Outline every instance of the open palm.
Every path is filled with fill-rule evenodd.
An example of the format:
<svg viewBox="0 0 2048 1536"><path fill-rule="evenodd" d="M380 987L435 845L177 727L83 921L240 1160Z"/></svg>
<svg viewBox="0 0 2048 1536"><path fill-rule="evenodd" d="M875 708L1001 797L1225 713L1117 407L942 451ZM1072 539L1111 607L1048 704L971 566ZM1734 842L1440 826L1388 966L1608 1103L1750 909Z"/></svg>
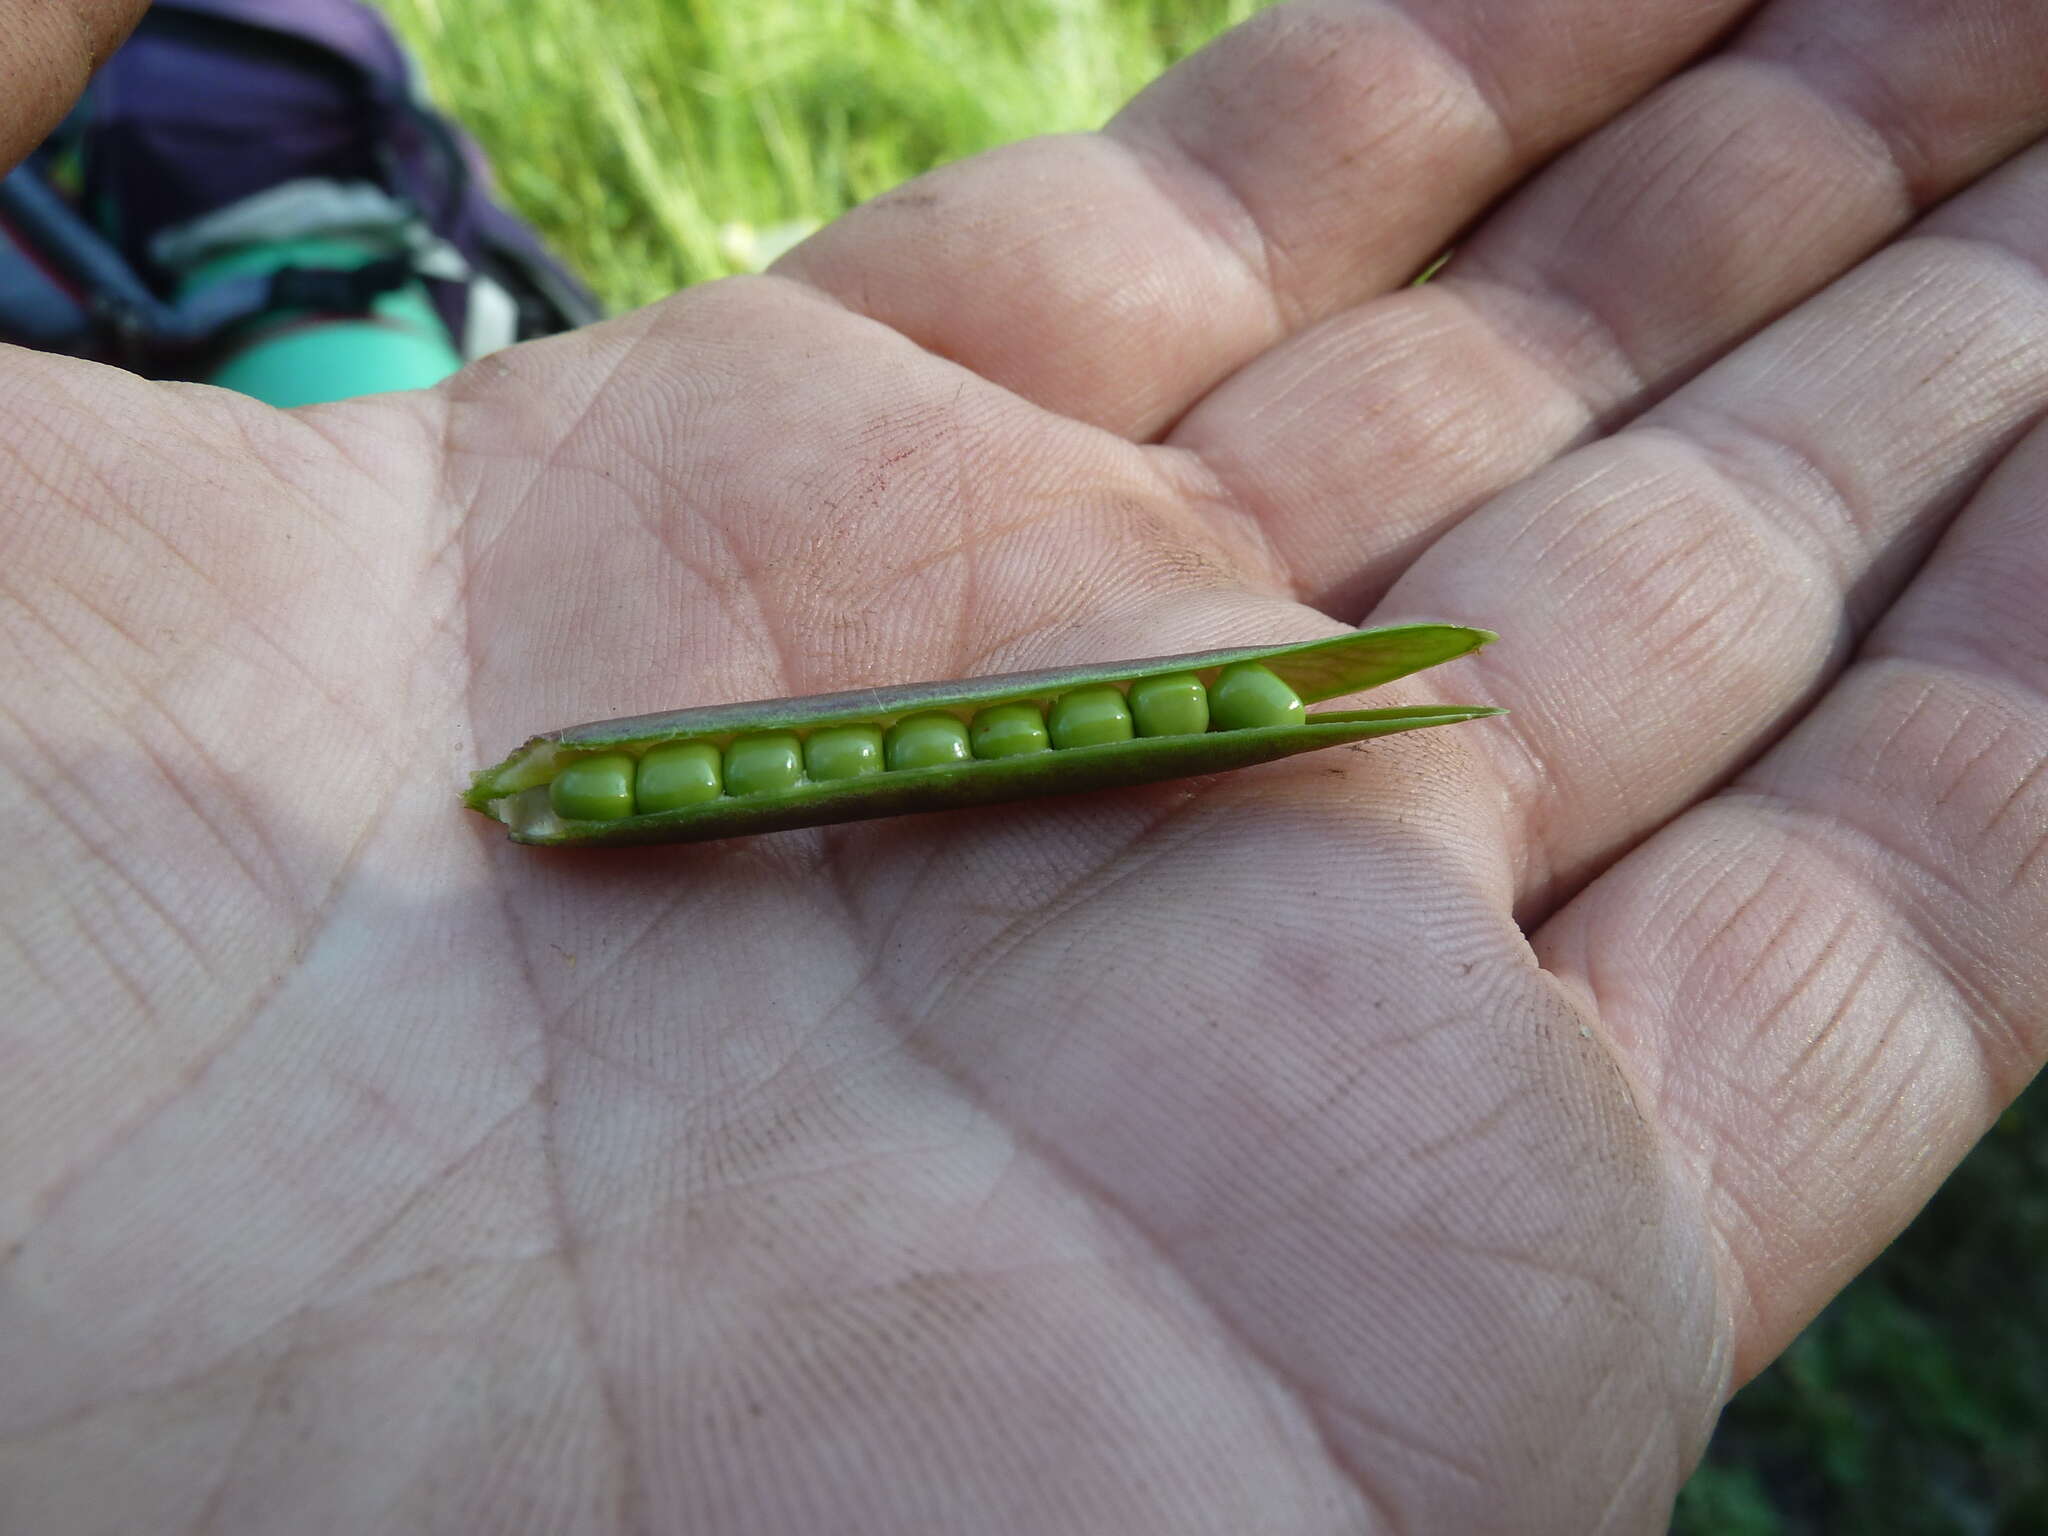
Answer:
<svg viewBox="0 0 2048 1536"><path fill-rule="evenodd" d="M0 1530L1339 1533L1654 1530L1723 1401L1903 1224L2048 1051L2048 441L2048 401L2048 38L2020 0L1768 4L1727 3L1465 3L1400 10L1316 4L1271 13L1165 79L1100 136L1022 145L939 172L840 221L780 268L476 365L441 391L296 413L15 352L0 358L1 653ZM455 802L467 773L536 729L639 710L1291 638L1418 618L1488 625L1502 644L1393 693L1509 705L1513 716L1185 784L683 849L573 855L518 849ZM1462 229L1443 276L1402 285Z"/></svg>

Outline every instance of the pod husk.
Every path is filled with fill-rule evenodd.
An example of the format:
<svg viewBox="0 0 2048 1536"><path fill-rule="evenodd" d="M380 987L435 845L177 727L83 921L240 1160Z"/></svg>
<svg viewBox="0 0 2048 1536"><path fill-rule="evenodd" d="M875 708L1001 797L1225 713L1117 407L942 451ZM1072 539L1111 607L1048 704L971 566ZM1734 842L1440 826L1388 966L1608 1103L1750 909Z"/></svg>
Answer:
<svg viewBox="0 0 2048 1536"><path fill-rule="evenodd" d="M708 840L871 818L952 809L1222 772L1368 738L1500 714L1485 706L1413 706L1309 715L1306 724L1164 736L813 783L772 795L726 797L672 811L605 821L564 821L547 808L545 787L564 760L598 750L646 747L672 740L729 741L734 735L852 723L886 727L908 714L950 708L965 717L992 704L1023 701L1047 707L1056 695L1089 683L1126 683L1149 675L1194 672L1210 685L1225 664L1256 660L1284 679L1307 704L1354 693L1465 655L1497 637L1488 631L1451 625L1403 625L1278 646L1230 648L1172 656L729 705L715 705L583 724L533 737L501 762L476 774L464 803L506 824L515 841L543 846L611 846Z"/></svg>

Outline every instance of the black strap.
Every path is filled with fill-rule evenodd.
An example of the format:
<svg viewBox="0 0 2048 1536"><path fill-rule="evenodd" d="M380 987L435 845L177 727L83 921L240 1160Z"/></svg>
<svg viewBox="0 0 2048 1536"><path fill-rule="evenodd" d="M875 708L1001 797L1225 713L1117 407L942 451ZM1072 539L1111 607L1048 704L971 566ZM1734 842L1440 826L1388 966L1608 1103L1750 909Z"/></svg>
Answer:
<svg viewBox="0 0 2048 1536"><path fill-rule="evenodd" d="M409 257L403 255L380 258L359 267L345 269L286 266L271 275L267 308L312 310L332 314L352 314L366 312L375 298L405 285L414 275Z"/></svg>

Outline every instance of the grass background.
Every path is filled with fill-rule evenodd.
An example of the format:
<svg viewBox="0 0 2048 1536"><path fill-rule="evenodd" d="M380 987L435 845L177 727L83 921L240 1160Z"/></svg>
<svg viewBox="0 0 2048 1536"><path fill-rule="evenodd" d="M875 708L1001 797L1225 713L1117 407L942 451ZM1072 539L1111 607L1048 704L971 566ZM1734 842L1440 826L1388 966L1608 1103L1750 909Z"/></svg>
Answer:
<svg viewBox="0 0 2048 1536"><path fill-rule="evenodd" d="M506 193L617 310L649 301L693 281L758 266L818 222L935 164L1029 134L1094 128L1146 80L1259 6L1244 0L610 0L379 0L423 61L430 88L488 147ZM1683 1493L1673 1529L1685 1536L2035 1536L2048 1530L2048 1084L2036 1086L1997 1127L1905 1236L1728 1408L1706 1462Z"/></svg>
<svg viewBox="0 0 2048 1536"><path fill-rule="evenodd" d="M614 309L646 303L690 282L760 266L800 233L936 164L1035 133L1095 128L1142 83L1260 5L1254 0L608 0L600 7L568 0L378 0L422 60L432 93L490 149L507 197L559 246Z"/></svg>

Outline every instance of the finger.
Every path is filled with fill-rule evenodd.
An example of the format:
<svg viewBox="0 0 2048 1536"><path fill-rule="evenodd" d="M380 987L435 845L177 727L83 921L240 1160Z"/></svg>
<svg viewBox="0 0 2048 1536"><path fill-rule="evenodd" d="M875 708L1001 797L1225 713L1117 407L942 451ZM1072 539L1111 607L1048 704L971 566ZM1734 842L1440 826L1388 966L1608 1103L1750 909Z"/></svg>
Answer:
<svg viewBox="0 0 2048 1536"><path fill-rule="evenodd" d="M145 0L0 0L0 172L14 166L56 125L81 95L92 71L120 44L148 6Z"/></svg>
<svg viewBox="0 0 2048 1536"><path fill-rule="evenodd" d="M1551 964L1589 989L1707 1196L1735 1284L1743 1377L1754 1371L1899 1230L2048 1055L2048 608L2048 429L2038 429L1997 475L1815 714L1728 790L1684 817L1584 894L1538 938Z"/></svg>
<svg viewBox="0 0 2048 1536"><path fill-rule="evenodd" d="M1561 460L1447 534L1393 591L1384 611L1455 615L1499 630L1510 639L1474 660L1485 681L1471 691L1517 711L1501 728L1472 737L1496 756L1523 837L1522 910L1532 917L1753 757L1837 669L1972 487L2048 402L2048 287L2039 264L2048 247L2048 148L2038 148L1940 212L1919 231L1737 351L1620 434Z"/></svg>
<svg viewBox="0 0 2048 1536"><path fill-rule="evenodd" d="M1720 55L1674 79L1535 180L1461 245L1444 277L1340 315L1249 365L1193 408L1168 439L1201 462L1221 506L1258 524L1307 601L1346 617L1364 612L1441 529L1594 429L1640 411L1759 326L1821 287L1928 209L2048 129L2048 33L2002 0L1931 7L1905 0L1849 8L1811 0L1772 6Z"/></svg>
<svg viewBox="0 0 2048 1536"><path fill-rule="evenodd" d="M1029 142L934 173L845 216L776 267L1046 407L1139 439L1153 437L1222 377L1299 326L1407 278L1516 177L1667 74L1744 8L1744 0L1644 0L1620 26L1602 0L1563 0L1537 9L1502 0L1400 5L1314 0L1269 11L1166 75L1096 137Z"/></svg>

